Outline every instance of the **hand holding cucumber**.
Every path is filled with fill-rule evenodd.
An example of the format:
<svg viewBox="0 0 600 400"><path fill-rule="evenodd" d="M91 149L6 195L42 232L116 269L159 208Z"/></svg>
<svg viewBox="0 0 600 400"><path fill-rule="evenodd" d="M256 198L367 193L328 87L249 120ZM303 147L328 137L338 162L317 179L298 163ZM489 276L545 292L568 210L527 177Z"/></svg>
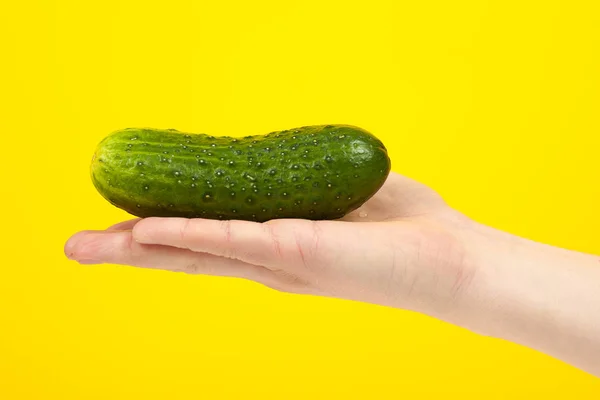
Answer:
<svg viewBox="0 0 600 400"><path fill-rule="evenodd" d="M273 133L262 137L218 138L155 130L125 130L106 139L95 153L92 169L93 182L106 200L140 218L124 222L101 231L82 231L71 237L64 248L68 258L87 264L107 263L249 279L280 291L349 299L424 313L482 334L509 340L541 351L600 376L600 258L536 243L481 225L448 206L432 189L389 170L391 165L383 144L370 133L355 127L328 125Z"/></svg>

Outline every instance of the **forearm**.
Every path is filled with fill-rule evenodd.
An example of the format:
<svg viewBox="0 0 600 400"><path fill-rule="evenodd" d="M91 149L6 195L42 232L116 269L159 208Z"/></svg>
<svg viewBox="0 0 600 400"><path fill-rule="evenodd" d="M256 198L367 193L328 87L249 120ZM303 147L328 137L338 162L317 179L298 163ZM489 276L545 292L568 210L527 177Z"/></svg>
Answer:
<svg viewBox="0 0 600 400"><path fill-rule="evenodd" d="M547 354L600 377L600 257L569 251L523 239L484 227L477 227L470 236L470 248L474 248L471 260L480 266L473 288L469 323L471 328L483 334L520 344Z"/></svg>

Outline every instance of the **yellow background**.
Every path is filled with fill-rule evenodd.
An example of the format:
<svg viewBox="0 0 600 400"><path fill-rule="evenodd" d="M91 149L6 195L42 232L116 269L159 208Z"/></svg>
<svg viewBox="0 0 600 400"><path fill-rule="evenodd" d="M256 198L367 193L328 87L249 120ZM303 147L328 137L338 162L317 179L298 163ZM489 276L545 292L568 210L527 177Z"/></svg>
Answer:
<svg viewBox="0 0 600 400"><path fill-rule="evenodd" d="M217 399L221 398L326 399L450 398L465 399L600 399L600 381L554 359L505 342L484 338L420 315L362 304L281 294L249 282L111 266L81 266L65 259L62 244L76 230L104 227L130 217L104 201L91 185L88 168L94 146L107 133L124 127L144 126L210 133L244 135L319 123L346 123L362 126L383 139L390 149L394 170L422 181L440 191L452 205L486 224L553 245L600 254L598 227L600 223L600 6L596 0L482 1L187 1L37 1L3 2L0 8L0 135L0 200L3 213L0 279L0 399Z"/></svg>

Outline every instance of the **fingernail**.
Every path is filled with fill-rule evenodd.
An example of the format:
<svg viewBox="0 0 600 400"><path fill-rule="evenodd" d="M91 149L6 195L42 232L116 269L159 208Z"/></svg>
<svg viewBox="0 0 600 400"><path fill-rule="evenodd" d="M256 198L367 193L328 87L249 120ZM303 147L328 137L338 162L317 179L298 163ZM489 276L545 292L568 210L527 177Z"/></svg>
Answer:
<svg viewBox="0 0 600 400"><path fill-rule="evenodd" d="M64 248L64 252L66 256L70 259L73 259L74 251L75 248L81 237L84 233L85 232L79 232L69 238L65 244Z"/></svg>

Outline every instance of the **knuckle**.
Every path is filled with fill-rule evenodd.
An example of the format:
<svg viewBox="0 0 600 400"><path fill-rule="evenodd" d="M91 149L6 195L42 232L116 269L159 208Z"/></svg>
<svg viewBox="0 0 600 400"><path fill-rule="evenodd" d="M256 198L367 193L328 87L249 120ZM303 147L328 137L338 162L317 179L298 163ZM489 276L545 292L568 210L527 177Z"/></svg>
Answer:
<svg viewBox="0 0 600 400"><path fill-rule="evenodd" d="M181 241L185 246L189 248L191 240L193 227L191 219L185 219L181 225L179 235L180 233L180 239Z"/></svg>
<svg viewBox="0 0 600 400"><path fill-rule="evenodd" d="M308 254L312 257L318 254L320 244L321 234L321 227L318 222L314 221L310 221L310 232L309 239L310 243L308 245Z"/></svg>
<svg viewBox="0 0 600 400"><path fill-rule="evenodd" d="M314 260L318 252L321 233L319 224L315 221L307 221L305 227L301 227L304 229L298 229L294 231L294 251L302 265L306 269L310 268L314 263Z"/></svg>
<svg viewBox="0 0 600 400"><path fill-rule="evenodd" d="M219 253L226 258L234 259L238 256L232 239L232 226L233 222L229 220L224 220L219 222L222 240L219 241L220 245Z"/></svg>
<svg viewBox="0 0 600 400"><path fill-rule="evenodd" d="M232 241L231 237L232 227L232 221L228 220L222 220L224 221L219 221L220 226L223 237L223 242L228 245L230 245Z"/></svg>
<svg viewBox="0 0 600 400"><path fill-rule="evenodd" d="M269 246L278 258L292 259L299 265L306 269L310 268L314 262L319 250L321 235L321 228L317 221L299 221L291 225L278 220L269 221L264 224L265 234Z"/></svg>
<svg viewBox="0 0 600 400"><path fill-rule="evenodd" d="M279 235L281 229L281 225L277 220L267 221L267 222L263 224L263 228L265 231L269 246L274 254L280 259L282 257L281 246Z"/></svg>

